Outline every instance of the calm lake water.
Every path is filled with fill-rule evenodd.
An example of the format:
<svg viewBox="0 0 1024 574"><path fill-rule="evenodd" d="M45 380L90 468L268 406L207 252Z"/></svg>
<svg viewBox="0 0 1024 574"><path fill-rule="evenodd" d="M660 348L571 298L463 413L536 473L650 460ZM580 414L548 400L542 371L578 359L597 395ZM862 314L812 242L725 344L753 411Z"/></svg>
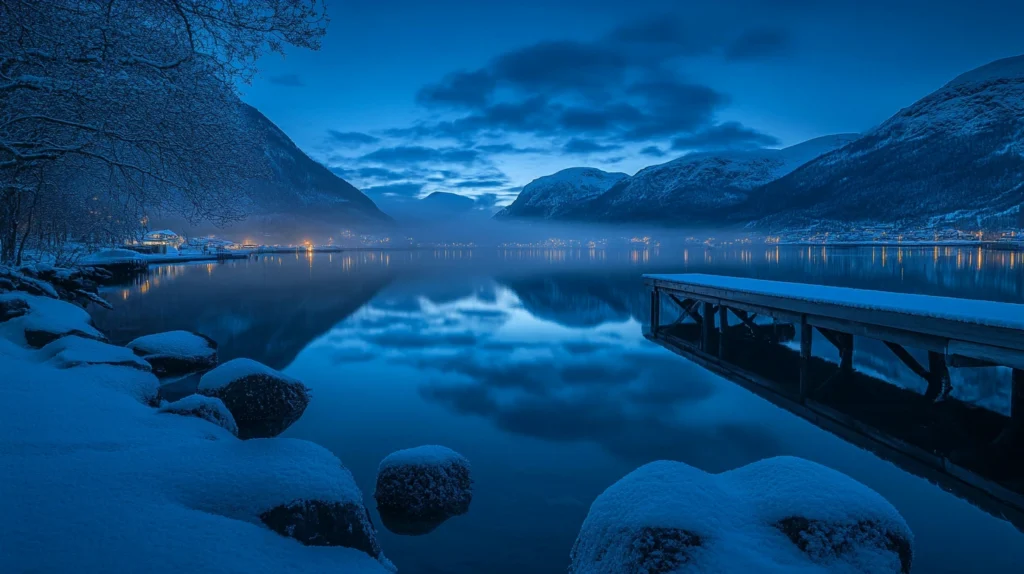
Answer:
<svg viewBox="0 0 1024 574"><path fill-rule="evenodd" d="M747 249L553 250L369 251L335 254L262 256L253 260L159 267L136 285L107 291L116 309L96 314L97 325L121 344L141 334L176 329L198 330L219 341L222 359L248 356L302 379L316 394L305 415L283 435L311 440L333 451L355 475L379 526L371 497L378 462L392 451L424 444L444 444L468 456L473 466L475 489L471 510L421 537L400 536L379 528L383 550L405 574L564 573L573 541L592 501L605 488L642 463L671 458L715 473L770 456L793 455L817 461L846 473L881 493L901 511L916 535L915 572L1019 572L1024 559L1024 535L1002 521L645 340L641 332L649 313L649 298L639 275L646 272L702 272L1024 303L1024 258L1021 253L963 248L821 248L761 246ZM1005 407L1009 384L999 377L959 379L958 396L997 410ZM879 349L858 346L856 364L909 387L924 384Z"/></svg>

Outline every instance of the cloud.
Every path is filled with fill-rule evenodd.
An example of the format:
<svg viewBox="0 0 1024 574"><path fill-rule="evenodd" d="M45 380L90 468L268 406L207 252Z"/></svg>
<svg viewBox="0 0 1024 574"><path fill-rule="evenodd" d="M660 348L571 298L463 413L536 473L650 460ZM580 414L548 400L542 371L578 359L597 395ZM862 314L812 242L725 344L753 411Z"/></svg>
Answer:
<svg viewBox="0 0 1024 574"><path fill-rule="evenodd" d="M623 146L612 144L601 144L588 140L573 138L564 144L562 148L563 152L569 154L587 154L619 150Z"/></svg>
<svg viewBox="0 0 1024 574"><path fill-rule="evenodd" d="M269 76L268 81L272 84L289 87L303 87L305 84L301 77L296 74L282 74L282 75Z"/></svg>
<svg viewBox="0 0 1024 574"><path fill-rule="evenodd" d="M398 146L381 148L361 156L362 160L371 161L384 164L398 164L439 163L443 162L468 164L476 162L480 156L478 150L458 148L432 148L421 146Z"/></svg>
<svg viewBox="0 0 1024 574"><path fill-rule="evenodd" d="M746 31L725 48L725 56L727 60L752 60L771 57L784 53L791 47L792 41L790 36L786 31L776 28L759 28Z"/></svg>
<svg viewBox="0 0 1024 574"><path fill-rule="evenodd" d="M370 187L361 190L366 194L372 196L385 196L411 198L418 196L421 192L423 188L423 184L411 183L400 183L398 184L393 184Z"/></svg>
<svg viewBox="0 0 1024 574"><path fill-rule="evenodd" d="M439 83L425 86L418 91L416 98L417 102L423 105L430 106L465 107L481 107L488 103L491 95L496 86L496 79L487 70L478 70L471 72L458 72L448 75Z"/></svg>
<svg viewBox="0 0 1024 574"><path fill-rule="evenodd" d="M454 186L458 188L480 188L501 187L507 184L507 181L501 180L469 180L456 183Z"/></svg>
<svg viewBox="0 0 1024 574"><path fill-rule="evenodd" d="M690 135L672 139L672 150L693 150L739 148L751 148L778 145L780 141L775 137L744 126L737 122L727 122Z"/></svg>
<svg viewBox="0 0 1024 574"><path fill-rule="evenodd" d="M500 144L495 144L479 145L475 148L486 153L497 154L523 154L546 153L546 149L535 147L518 147L509 143L504 143Z"/></svg>
<svg viewBox="0 0 1024 574"><path fill-rule="evenodd" d="M380 167L368 167L354 168L350 169L341 167L331 167L330 170L337 175L344 178L368 179L388 181L400 181L415 178L421 175L419 172L412 172L407 170L397 171Z"/></svg>
<svg viewBox="0 0 1024 574"><path fill-rule="evenodd" d="M343 132L336 130L328 130L328 135L331 142L346 145L355 146L378 143L380 138L367 134L359 132Z"/></svg>
<svg viewBox="0 0 1024 574"><path fill-rule="evenodd" d="M666 152L657 146L647 146L640 150L641 154L653 157L662 157L666 155Z"/></svg>

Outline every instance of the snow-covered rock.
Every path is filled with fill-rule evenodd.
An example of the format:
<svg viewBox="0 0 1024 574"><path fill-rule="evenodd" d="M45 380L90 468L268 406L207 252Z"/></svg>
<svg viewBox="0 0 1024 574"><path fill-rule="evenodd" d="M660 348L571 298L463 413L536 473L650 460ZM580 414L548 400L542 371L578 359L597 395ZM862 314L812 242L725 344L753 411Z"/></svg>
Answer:
<svg viewBox="0 0 1024 574"><path fill-rule="evenodd" d="M902 110L847 147L822 156L753 194L751 203L742 209L744 217L759 219L762 226L803 225L824 221L877 223L890 222L954 225L968 221L972 230L987 220L1002 221L1000 228L1014 227L1024 220L1020 210L1024 164L1024 56L1001 59L956 77L944 86Z"/></svg>
<svg viewBox="0 0 1024 574"><path fill-rule="evenodd" d="M156 377L134 369L100 365L61 370L41 359L40 354L0 337L0 355L4 361L3 383L0 387L0 452L3 456L3 519L0 523L0 572L217 572L277 573L342 572L349 574L379 574L394 570L382 553L353 477L332 454L314 443L290 439L239 441L226 429L195 417L158 415L132 397L125 377ZM333 513L329 521L320 510L308 523L324 528L320 534L273 519L281 510L296 508L347 508L347 514ZM302 545L322 542L349 547L313 548Z"/></svg>
<svg viewBox="0 0 1024 574"><path fill-rule="evenodd" d="M301 382L253 360L244 358L229 361L204 374L198 385L198 393L221 399L233 416L239 427L239 437L246 438L276 436L297 420L302 414L310 401L310 390Z"/></svg>
<svg viewBox="0 0 1024 574"><path fill-rule="evenodd" d="M152 369L149 363L135 355L130 349L74 335L58 339L44 346L39 352L41 356L46 357L49 362L57 368L64 369L87 365L107 365L128 367L149 373Z"/></svg>
<svg viewBox="0 0 1024 574"><path fill-rule="evenodd" d="M804 572L864 574L910 573L914 537L900 514L879 494L841 473L809 461L789 456L762 460L715 476L679 462L659 461L640 467L610 487L593 502L571 553L570 574L755 572Z"/></svg>
<svg viewBox="0 0 1024 574"><path fill-rule="evenodd" d="M81 259L81 264L88 266L97 266L127 264L144 264L144 256L138 252L127 249L114 248L112 249L105 249L91 254Z"/></svg>
<svg viewBox="0 0 1024 574"><path fill-rule="evenodd" d="M420 534L428 532L449 518L466 513L472 500L472 483L469 461L460 454L446 447L434 445L428 445L393 452L381 462L378 472L374 497L383 521L388 528L397 533L410 534Z"/></svg>
<svg viewBox="0 0 1024 574"><path fill-rule="evenodd" d="M34 296L19 292L0 293L0 308L12 309L28 305L28 310L24 314L0 323L0 335L19 342L23 342L34 348L40 348L57 339L71 335L103 341L107 338L94 327L91 316L84 310L70 303L45 296Z"/></svg>
<svg viewBox="0 0 1024 574"><path fill-rule="evenodd" d="M628 178L626 173L609 173L598 169L581 167L565 169L554 174L536 179L525 186L514 202L497 213L495 218L531 218L558 219L578 206L599 196L618 183Z"/></svg>
<svg viewBox="0 0 1024 574"><path fill-rule="evenodd" d="M217 343L212 339L199 333L179 330L142 336L128 343L127 347L151 364L155 373L161 376L177 376L213 368L217 363Z"/></svg>
<svg viewBox="0 0 1024 574"><path fill-rule="evenodd" d="M164 404L159 407L158 412L196 417L210 422L227 430L237 437L238 427L231 413L220 399L201 395L193 394L173 402Z"/></svg>

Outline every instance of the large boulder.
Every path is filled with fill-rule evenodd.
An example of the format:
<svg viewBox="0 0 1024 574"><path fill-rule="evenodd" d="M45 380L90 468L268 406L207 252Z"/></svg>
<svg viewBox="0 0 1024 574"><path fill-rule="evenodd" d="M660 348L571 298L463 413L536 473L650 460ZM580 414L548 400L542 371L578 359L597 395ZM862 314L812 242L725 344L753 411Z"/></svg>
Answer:
<svg viewBox="0 0 1024 574"><path fill-rule="evenodd" d="M233 416L221 400L217 398L194 394L173 402L161 404L157 412L174 414L185 416L190 416L206 420L227 430L236 436L238 435L238 428Z"/></svg>
<svg viewBox="0 0 1024 574"><path fill-rule="evenodd" d="M161 377L178 376L210 369L217 365L217 342L203 334L182 330L146 335L135 339L127 344L128 348L151 364L154 372Z"/></svg>
<svg viewBox="0 0 1024 574"><path fill-rule="evenodd" d="M472 483L469 460L445 446L427 445L395 452L386 457L381 463L378 472L374 497L383 522L392 531L401 534L423 534L432 530L451 517L467 513L472 499Z"/></svg>
<svg viewBox="0 0 1024 574"><path fill-rule="evenodd" d="M200 380L197 393L221 399L233 416L238 425L240 438L252 438L276 436L282 432L302 415L310 400L311 392L302 382L250 359L233 359L204 374Z"/></svg>
<svg viewBox="0 0 1024 574"><path fill-rule="evenodd" d="M643 466L612 485L593 502L571 553L569 574L816 571L873 574L909 574L912 561L913 534L897 511L880 495L846 475L809 461L791 457L780 457L756 462L715 476L679 462L659 461Z"/></svg>
<svg viewBox="0 0 1024 574"><path fill-rule="evenodd" d="M0 293L0 308L14 309L14 316L3 322L3 335L24 341L30 347L41 348L58 339L69 336L74 336L101 341L105 341L106 337L94 327L92 317L84 310L70 303L45 296L34 296L19 292ZM27 305L27 311L22 308Z"/></svg>

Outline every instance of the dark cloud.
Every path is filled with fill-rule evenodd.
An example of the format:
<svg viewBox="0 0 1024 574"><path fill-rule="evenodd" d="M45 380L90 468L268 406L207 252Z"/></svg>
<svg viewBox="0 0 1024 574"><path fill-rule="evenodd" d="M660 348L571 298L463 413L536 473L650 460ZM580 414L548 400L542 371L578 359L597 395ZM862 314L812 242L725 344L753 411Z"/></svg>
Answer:
<svg viewBox="0 0 1024 574"><path fill-rule="evenodd" d="M547 150L535 147L518 147L509 143L505 143L501 144L497 144L479 145L475 148L486 153L497 154L524 154L545 153Z"/></svg>
<svg viewBox="0 0 1024 574"><path fill-rule="evenodd" d="M727 122L690 135L674 138L672 142L672 149L679 150L698 150L736 148L751 148L778 145L779 141L775 137L744 126L737 122Z"/></svg>
<svg viewBox="0 0 1024 574"><path fill-rule="evenodd" d="M357 132L343 132L336 130L328 130L328 135L331 142L345 145L356 146L376 143L381 140L374 136L368 134Z"/></svg>
<svg viewBox="0 0 1024 574"><path fill-rule="evenodd" d="M390 164L445 163L463 163L468 164L476 162L479 158L479 152L473 149L451 148L430 148L422 146L398 146L394 147L381 148L361 156L361 160Z"/></svg>
<svg viewBox="0 0 1024 574"><path fill-rule="evenodd" d="M301 77L296 74L282 74L282 75L269 76L268 81L272 84L289 87L301 87L305 85Z"/></svg>
<svg viewBox="0 0 1024 574"><path fill-rule="evenodd" d="M458 188L482 188L501 187L507 184L507 181L501 180L469 180L456 183L454 186Z"/></svg>
<svg viewBox="0 0 1024 574"><path fill-rule="evenodd" d="M372 196L393 196L410 198L415 197L421 193L424 184L404 183L393 184L370 187L361 190L366 194Z"/></svg>
<svg viewBox="0 0 1024 574"><path fill-rule="evenodd" d="M792 41L790 36L786 31L776 28L760 28L747 30L725 48L725 57L729 60L751 60L772 57L786 52L791 46Z"/></svg>
<svg viewBox="0 0 1024 574"><path fill-rule="evenodd" d="M609 144L602 144L588 140L573 138L564 144L562 148L563 152L569 154L587 154L612 151L621 149L621 145Z"/></svg>
<svg viewBox="0 0 1024 574"><path fill-rule="evenodd" d="M469 72L456 72L445 77L441 82L421 88L416 97L418 103L429 106L472 107L481 107L487 104L496 86L496 81L491 72L484 70Z"/></svg>
<svg viewBox="0 0 1024 574"><path fill-rule="evenodd" d="M641 154L653 157L662 157L666 155L666 152L657 146L647 146L640 150Z"/></svg>
<svg viewBox="0 0 1024 574"><path fill-rule="evenodd" d="M419 172L414 172L406 170L398 171L380 167L369 167L353 168L333 167L329 169L337 175L344 178L369 179L388 181L398 181L416 178L420 176Z"/></svg>

